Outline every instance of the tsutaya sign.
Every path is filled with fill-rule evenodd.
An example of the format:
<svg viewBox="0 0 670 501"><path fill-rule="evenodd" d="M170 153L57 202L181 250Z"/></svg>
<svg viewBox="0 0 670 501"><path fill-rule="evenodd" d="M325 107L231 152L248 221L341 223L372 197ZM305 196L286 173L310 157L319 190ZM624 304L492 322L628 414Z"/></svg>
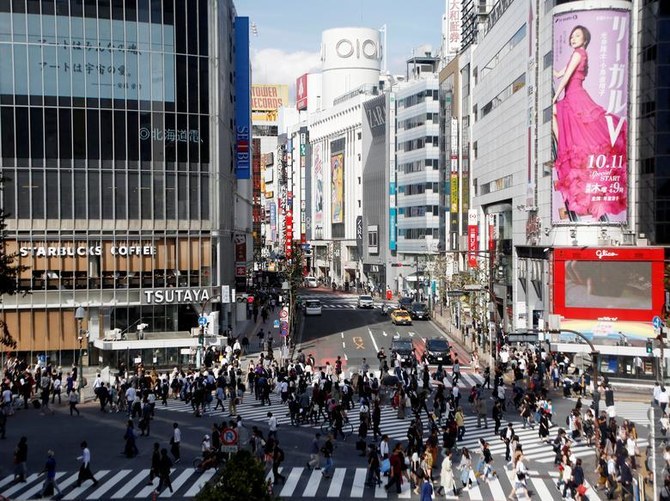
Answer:
<svg viewBox="0 0 670 501"><path fill-rule="evenodd" d="M156 305L161 304L186 303L201 303L209 300L213 298L211 288L167 288L165 289L151 289L142 291L142 304Z"/></svg>
<svg viewBox="0 0 670 501"><path fill-rule="evenodd" d="M91 246L50 246L20 247L19 251L20 257L26 257L30 256L37 257L52 257L67 256L71 257L78 256L102 256L104 248L100 245L93 245ZM156 247L149 245L119 245L109 247L109 252L115 256L149 256L156 255Z"/></svg>

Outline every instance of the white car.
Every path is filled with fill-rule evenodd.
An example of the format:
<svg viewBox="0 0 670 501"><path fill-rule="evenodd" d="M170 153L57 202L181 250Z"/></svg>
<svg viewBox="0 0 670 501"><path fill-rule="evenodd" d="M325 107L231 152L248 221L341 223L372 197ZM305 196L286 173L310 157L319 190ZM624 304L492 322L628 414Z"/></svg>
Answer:
<svg viewBox="0 0 670 501"><path fill-rule="evenodd" d="M373 308L374 306L374 302L372 296L368 295L360 295L358 298L357 308Z"/></svg>
<svg viewBox="0 0 670 501"><path fill-rule="evenodd" d="M318 282L316 278L312 276L308 276L304 278L304 282L305 286L310 288L314 288L318 287Z"/></svg>
<svg viewBox="0 0 670 501"><path fill-rule="evenodd" d="M320 300L307 300L305 303L305 316L319 315L318 316L322 315L322 306Z"/></svg>

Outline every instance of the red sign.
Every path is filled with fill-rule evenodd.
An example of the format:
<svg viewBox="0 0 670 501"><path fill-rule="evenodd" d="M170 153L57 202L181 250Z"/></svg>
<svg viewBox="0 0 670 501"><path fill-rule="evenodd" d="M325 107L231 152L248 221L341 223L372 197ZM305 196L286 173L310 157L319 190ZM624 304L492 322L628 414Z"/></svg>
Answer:
<svg viewBox="0 0 670 501"><path fill-rule="evenodd" d="M253 295L252 297L251 295L247 297L247 301L249 304L253 304L255 299Z"/></svg>
<svg viewBox="0 0 670 501"><path fill-rule="evenodd" d="M622 247L600 248L555 248L553 255L554 264L553 301L553 312L569 319L597 320L606 318L619 320L651 322L652 317L661 314L664 302L664 248L626 248Z"/></svg>
<svg viewBox="0 0 670 501"><path fill-rule="evenodd" d="M246 275L246 265L236 265L235 270L236 268L236 277L245 277Z"/></svg>
<svg viewBox="0 0 670 501"><path fill-rule="evenodd" d="M304 74L296 79L296 106L297 110L307 110L308 98L307 83L308 75Z"/></svg>
<svg viewBox="0 0 670 501"><path fill-rule="evenodd" d="M474 225L468 225L468 267L476 267L477 265L478 236L478 226Z"/></svg>
<svg viewBox="0 0 670 501"><path fill-rule="evenodd" d="M391 300L393 295L392 291L389 289L387 289L386 292L386 298L387 300Z"/></svg>

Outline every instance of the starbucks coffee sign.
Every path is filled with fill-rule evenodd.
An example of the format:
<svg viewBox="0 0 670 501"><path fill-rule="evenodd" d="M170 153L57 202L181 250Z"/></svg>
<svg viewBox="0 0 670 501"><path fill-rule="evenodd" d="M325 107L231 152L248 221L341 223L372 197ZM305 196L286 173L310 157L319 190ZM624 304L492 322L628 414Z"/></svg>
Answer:
<svg viewBox="0 0 670 501"><path fill-rule="evenodd" d="M24 247L19 247L19 253L21 257L50 257L103 256L103 248L100 244L92 246L46 246ZM156 247L149 245L117 245L109 247L109 253L114 256L151 256L156 255Z"/></svg>

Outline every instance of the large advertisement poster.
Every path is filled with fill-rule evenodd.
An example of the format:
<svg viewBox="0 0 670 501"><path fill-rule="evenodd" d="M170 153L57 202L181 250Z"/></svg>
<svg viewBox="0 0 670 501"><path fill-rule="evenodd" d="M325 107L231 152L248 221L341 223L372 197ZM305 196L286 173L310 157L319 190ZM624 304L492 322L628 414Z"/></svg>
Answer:
<svg viewBox="0 0 670 501"><path fill-rule="evenodd" d="M254 84L251 86L252 94L251 98L252 122L261 121L276 121L278 117L278 110L282 107L287 107L289 100L289 90L288 85L276 84Z"/></svg>
<svg viewBox="0 0 670 501"><path fill-rule="evenodd" d="M322 144L317 142L314 146L314 151L313 170L315 182L314 209L314 219L315 225L321 225L323 222L323 165Z"/></svg>
<svg viewBox="0 0 670 501"><path fill-rule="evenodd" d="M236 133L235 142L236 146L235 159L235 172L238 179L250 179L250 161L251 117L251 76L249 46L249 18L237 16L235 20L235 39L236 43L235 60L235 111Z"/></svg>
<svg viewBox="0 0 670 501"><path fill-rule="evenodd" d="M624 10L599 9L582 11L572 11L555 15L553 19L553 52L554 62L553 115L552 126L554 166L553 170L552 223L619 223L627 221L628 187L627 177L628 167L627 142L628 134L629 40L630 12Z"/></svg>
<svg viewBox="0 0 670 501"><path fill-rule="evenodd" d="M340 152L331 155L331 208L332 212L331 221L333 224L344 223L344 153Z"/></svg>

